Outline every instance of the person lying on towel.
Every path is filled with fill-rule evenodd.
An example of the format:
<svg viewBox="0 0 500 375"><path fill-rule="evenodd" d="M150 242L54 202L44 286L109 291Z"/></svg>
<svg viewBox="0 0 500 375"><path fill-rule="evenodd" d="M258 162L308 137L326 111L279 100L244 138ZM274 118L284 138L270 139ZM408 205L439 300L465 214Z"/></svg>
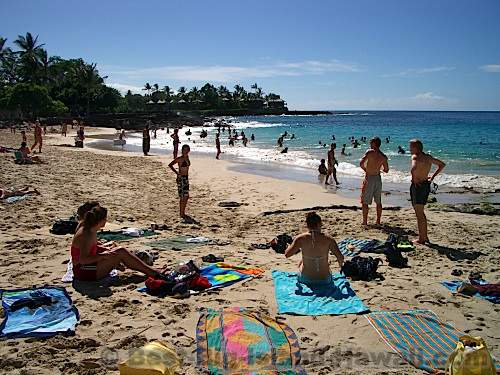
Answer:
<svg viewBox="0 0 500 375"><path fill-rule="evenodd" d="M306 216L306 224L309 231L299 235L295 238L290 246L285 250L285 257L288 258L302 251L302 260L299 264L300 273L299 280L304 283L322 284L331 282L331 274L330 269L329 254L333 254L336 258L340 268L343 266L344 258L339 249L335 240L331 237L322 233L321 229L322 223L320 216L315 212L309 212Z"/></svg>
<svg viewBox="0 0 500 375"><path fill-rule="evenodd" d="M40 192L36 189L32 189L31 190L29 186L26 186L25 188L19 189L8 190L3 188L0 188L0 199L6 199L10 197L18 196L31 195L33 194L40 195Z"/></svg>
<svg viewBox="0 0 500 375"><path fill-rule="evenodd" d="M109 249L103 247L102 251L98 251L97 232L106 225L107 217L107 209L97 205L85 212L75 234L71 246L71 253L73 268L75 279L85 281L95 281L106 277L112 269L117 269L124 270L125 267L131 269L141 272L147 276L156 277L161 277L161 272L147 265L136 256L124 248L118 247Z"/></svg>

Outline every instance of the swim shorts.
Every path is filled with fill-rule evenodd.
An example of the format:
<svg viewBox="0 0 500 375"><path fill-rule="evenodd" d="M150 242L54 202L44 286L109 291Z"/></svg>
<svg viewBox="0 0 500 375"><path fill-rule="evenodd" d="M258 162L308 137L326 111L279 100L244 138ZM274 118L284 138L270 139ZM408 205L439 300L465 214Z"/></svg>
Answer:
<svg viewBox="0 0 500 375"><path fill-rule="evenodd" d="M363 204L370 205L374 199L376 204L381 204L382 182L380 175L366 175L362 185L361 202Z"/></svg>
<svg viewBox="0 0 500 375"><path fill-rule="evenodd" d="M429 181L425 181L418 184L416 184L412 182L410 189L410 193L412 204L413 205L423 205L427 204L428 197L430 193L430 183Z"/></svg>
<svg viewBox="0 0 500 375"><path fill-rule="evenodd" d="M188 176L183 176L179 175L177 178L177 182L178 192L180 198L184 198L189 197L189 181Z"/></svg>
<svg viewBox="0 0 500 375"><path fill-rule="evenodd" d="M97 279L97 268L96 263L92 263L94 264L83 265L79 264L73 265L73 268L74 278L78 280L85 281L96 281Z"/></svg>

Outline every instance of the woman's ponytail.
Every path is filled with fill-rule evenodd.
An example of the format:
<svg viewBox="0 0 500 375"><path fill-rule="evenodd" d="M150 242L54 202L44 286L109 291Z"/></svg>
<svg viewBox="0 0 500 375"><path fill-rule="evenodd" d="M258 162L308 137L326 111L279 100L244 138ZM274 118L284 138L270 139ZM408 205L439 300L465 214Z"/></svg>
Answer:
<svg viewBox="0 0 500 375"><path fill-rule="evenodd" d="M82 224L84 228L89 229L97 225L98 223L107 218L107 209L103 207L99 206L95 206L87 212L84 215Z"/></svg>

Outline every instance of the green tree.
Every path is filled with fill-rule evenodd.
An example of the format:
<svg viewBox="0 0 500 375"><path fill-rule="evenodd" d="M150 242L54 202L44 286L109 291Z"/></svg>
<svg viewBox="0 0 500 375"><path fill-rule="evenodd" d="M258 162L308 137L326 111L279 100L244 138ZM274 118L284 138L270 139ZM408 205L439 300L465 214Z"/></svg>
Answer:
<svg viewBox="0 0 500 375"><path fill-rule="evenodd" d="M38 34L35 38L30 32L27 32L25 36L19 35L17 39L13 43L21 49L18 52L21 64L21 68L22 76L23 81L37 82L37 74L42 48L45 44L38 44Z"/></svg>
<svg viewBox="0 0 500 375"><path fill-rule="evenodd" d="M67 111L67 107L62 102L53 100L49 95L48 91L45 87L31 83L17 83L12 89L9 95L9 99L8 108L21 110L25 114L32 118L43 115L59 114Z"/></svg>

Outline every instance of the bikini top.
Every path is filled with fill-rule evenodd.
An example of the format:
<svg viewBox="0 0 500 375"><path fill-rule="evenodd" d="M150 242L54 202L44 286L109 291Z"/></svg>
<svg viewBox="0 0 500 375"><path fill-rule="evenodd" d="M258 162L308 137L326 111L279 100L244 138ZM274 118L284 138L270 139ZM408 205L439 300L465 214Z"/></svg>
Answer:
<svg viewBox="0 0 500 375"><path fill-rule="evenodd" d="M190 161L188 161L184 160L181 165L181 167L189 167L190 165Z"/></svg>
<svg viewBox="0 0 500 375"><path fill-rule="evenodd" d="M305 260L312 261L314 265L317 272L319 272L320 268L321 262L327 259L328 259L328 255L312 257L313 256L307 256L302 253L303 260ZM314 234L312 234L316 231L310 231L311 235L313 238L312 240L313 244L313 248L315 247L314 240ZM328 249L328 253L326 254L329 254L331 249L331 244Z"/></svg>

